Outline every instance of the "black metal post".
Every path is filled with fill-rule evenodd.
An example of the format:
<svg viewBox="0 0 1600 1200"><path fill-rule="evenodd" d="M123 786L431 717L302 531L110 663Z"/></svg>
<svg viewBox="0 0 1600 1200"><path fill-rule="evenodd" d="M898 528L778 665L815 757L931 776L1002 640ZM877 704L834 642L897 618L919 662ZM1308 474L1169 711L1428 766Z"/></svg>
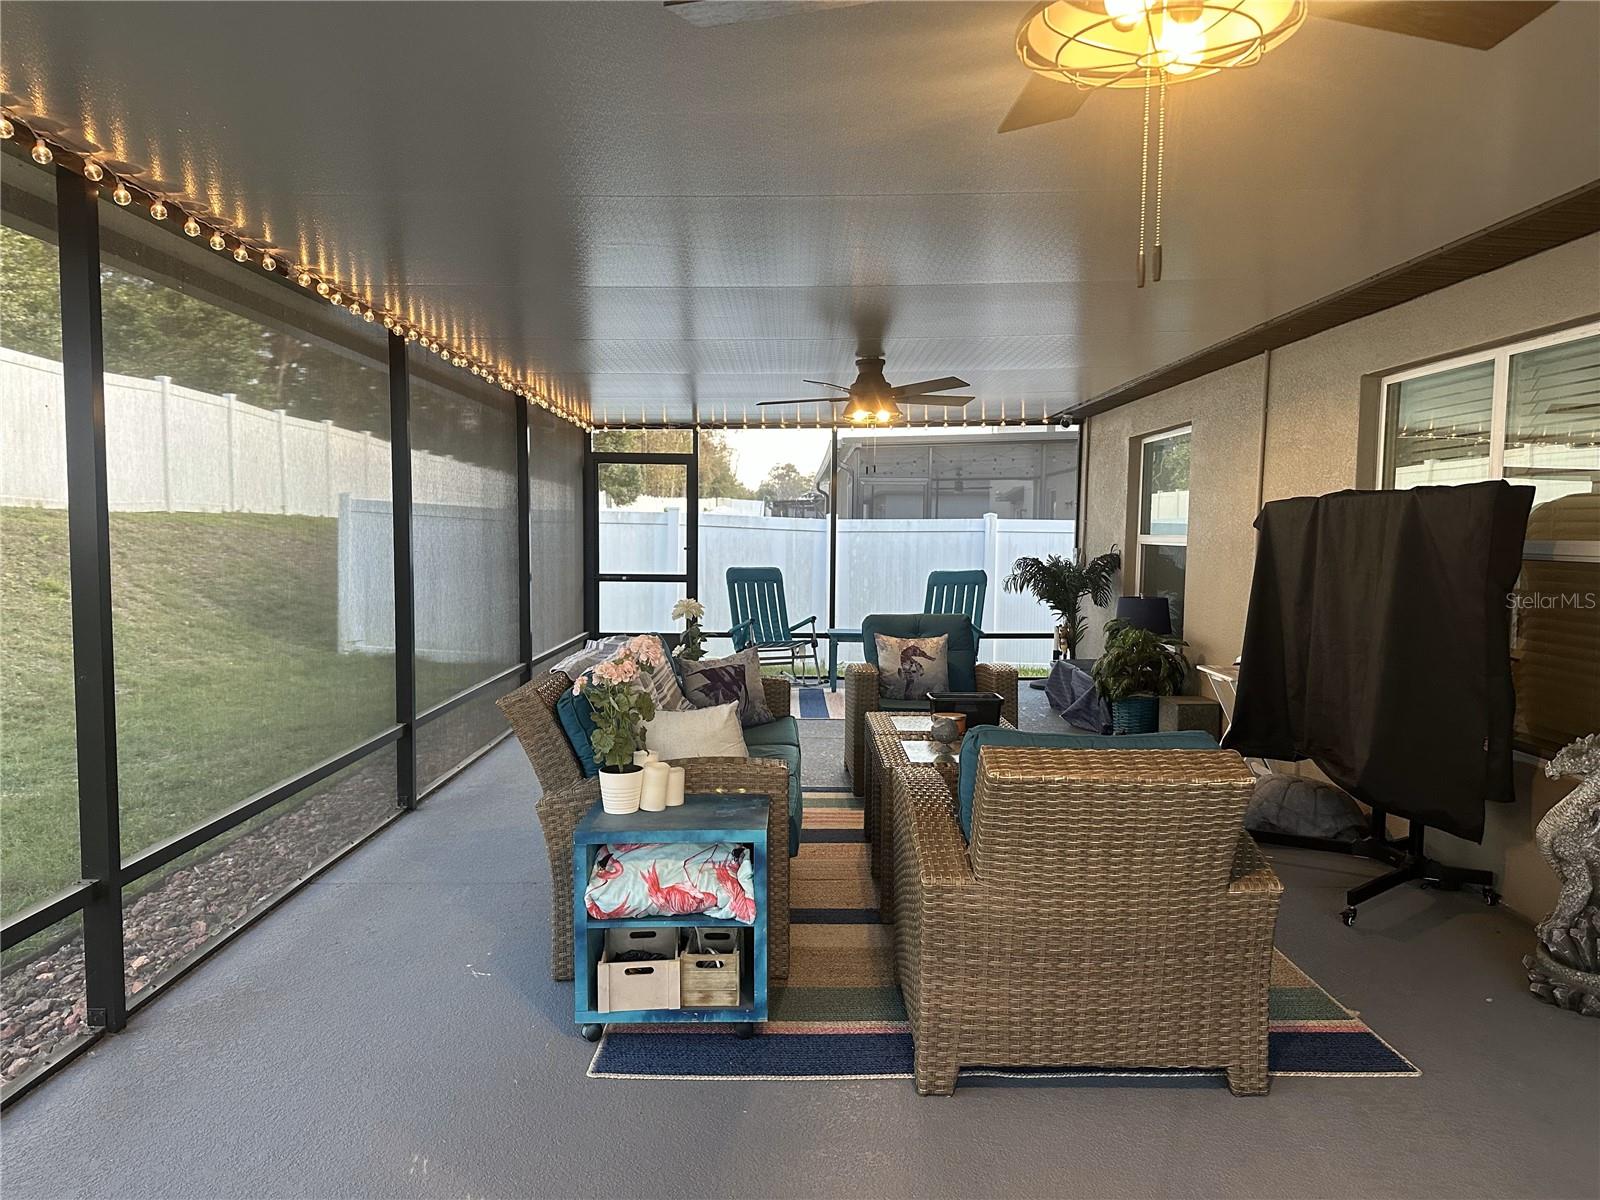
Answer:
<svg viewBox="0 0 1600 1200"><path fill-rule="evenodd" d="M830 629L837 627L838 536L839 481L838 446L838 431L835 427L831 430L830 445L829 546L829 589L828 624Z"/></svg>
<svg viewBox="0 0 1600 1200"><path fill-rule="evenodd" d="M699 462L700 432L697 427L691 434L691 454L686 470L686 526L685 595L690 598L698 598L698 572Z"/></svg>
<svg viewBox="0 0 1600 1200"><path fill-rule="evenodd" d="M600 628L599 607L598 495L598 468L591 438L585 438L583 470L583 555L584 621L590 638L598 637Z"/></svg>
<svg viewBox="0 0 1600 1200"><path fill-rule="evenodd" d="M406 339L391 333L388 344L393 537L396 723L403 729L397 743L397 805L412 810L417 804L414 574L412 536L412 465L409 423L409 372Z"/></svg>
<svg viewBox="0 0 1600 1200"><path fill-rule="evenodd" d="M531 586L532 568L531 523L530 441L529 405L526 399L519 396L516 400L516 485L518 520L519 635L519 660L524 666L523 680L531 679L534 651Z"/></svg>
<svg viewBox="0 0 1600 1200"><path fill-rule="evenodd" d="M82 877L93 885L83 911L87 1022L115 1032L126 1024L118 780L98 227L98 188L59 164L56 170L70 574Z"/></svg>

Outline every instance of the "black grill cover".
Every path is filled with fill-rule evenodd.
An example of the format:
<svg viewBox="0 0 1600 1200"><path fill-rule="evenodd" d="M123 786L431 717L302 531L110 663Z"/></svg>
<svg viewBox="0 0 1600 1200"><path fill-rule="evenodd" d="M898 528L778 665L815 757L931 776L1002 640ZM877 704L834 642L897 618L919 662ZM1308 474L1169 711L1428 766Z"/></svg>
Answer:
<svg viewBox="0 0 1600 1200"><path fill-rule="evenodd" d="M1257 550L1233 722L1223 744L1247 756L1312 761L1334 782L1370 805L1470 840L1482 841L1485 800L1511 801L1513 694L1510 664L1510 595L1517 579L1533 489L1489 483L1392 491L1351 491L1267 503L1257 518Z"/></svg>

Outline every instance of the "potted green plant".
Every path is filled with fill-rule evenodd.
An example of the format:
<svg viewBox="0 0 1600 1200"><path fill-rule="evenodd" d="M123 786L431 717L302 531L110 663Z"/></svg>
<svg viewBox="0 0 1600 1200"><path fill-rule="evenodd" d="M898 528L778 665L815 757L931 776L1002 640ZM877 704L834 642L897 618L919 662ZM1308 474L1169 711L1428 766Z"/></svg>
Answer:
<svg viewBox="0 0 1600 1200"><path fill-rule="evenodd" d="M1066 658L1076 658L1079 646L1087 633L1086 621L1080 610L1080 602L1086 595L1097 606L1106 606L1112 601L1115 575L1121 565L1120 551L1114 546L1107 552L1087 561L1080 547L1070 556L1024 557L1017 559L1004 583L1005 590L1014 593L1030 592L1042 603L1054 611L1057 618L1057 650L1064 649Z"/></svg>
<svg viewBox="0 0 1600 1200"><path fill-rule="evenodd" d="M1111 708L1113 733L1154 733L1158 723L1158 697L1179 693L1187 680L1188 664L1182 650L1184 642L1114 620L1107 623L1105 647L1092 671L1098 689Z"/></svg>
<svg viewBox="0 0 1600 1200"><path fill-rule="evenodd" d="M705 639L701 623L705 612L704 604L697 599L686 598L677 602L671 612L672 620L684 620L684 630L679 639L676 654L679 659L685 661L697 661L705 656Z"/></svg>
<svg viewBox="0 0 1600 1200"><path fill-rule="evenodd" d="M644 748L644 723L655 717L655 704L649 692L637 686L642 671L652 671L665 667L665 654L660 640L648 634L633 638L615 657L593 668L574 683L573 690L588 701L594 726L589 742L600 765L599 772L602 802L605 812L624 814L638 811L643 781L642 768L634 762L635 751Z"/></svg>

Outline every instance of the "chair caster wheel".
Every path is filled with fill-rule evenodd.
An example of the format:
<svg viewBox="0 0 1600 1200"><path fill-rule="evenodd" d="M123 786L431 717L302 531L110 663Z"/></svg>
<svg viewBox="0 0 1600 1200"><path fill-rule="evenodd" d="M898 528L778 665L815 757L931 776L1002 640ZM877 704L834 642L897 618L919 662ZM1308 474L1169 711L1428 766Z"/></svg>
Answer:
<svg viewBox="0 0 1600 1200"><path fill-rule="evenodd" d="M586 1041L593 1043L599 1041L603 1032L603 1026L595 1023L582 1025L581 1034Z"/></svg>
<svg viewBox="0 0 1600 1200"><path fill-rule="evenodd" d="M1342 921L1345 926L1349 927L1355 924L1357 916L1357 911L1354 906L1344 908L1340 915Z"/></svg>
<svg viewBox="0 0 1600 1200"><path fill-rule="evenodd" d="M739 1038L745 1040L753 1038L756 1032L754 1023L747 1022L736 1024L734 1028L735 1035Z"/></svg>
<svg viewBox="0 0 1600 1200"><path fill-rule="evenodd" d="M1502 897L1498 892L1491 887L1485 886L1482 892L1482 898L1485 905L1492 907L1498 905Z"/></svg>

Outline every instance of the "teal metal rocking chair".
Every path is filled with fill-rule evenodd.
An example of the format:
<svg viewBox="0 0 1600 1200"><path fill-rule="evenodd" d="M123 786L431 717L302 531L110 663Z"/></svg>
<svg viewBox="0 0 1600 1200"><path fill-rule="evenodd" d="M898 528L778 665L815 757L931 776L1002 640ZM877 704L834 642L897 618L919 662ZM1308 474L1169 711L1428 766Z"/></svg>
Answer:
<svg viewBox="0 0 1600 1200"><path fill-rule="evenodd" d="M782 571L776 567L730 567L726 574L732 625L730 633L736 651L755 645L760 661L765 665L786 664L792 674L798 676L798 667L809 660L811 667L809 678L819 683L821 678L815 615L791 624L788 617Z"/></svg>
<svg viewBox="0 0 1600 1200"><path fill-rule="evenodd" d="M988 583L987 572L981 569L968 570L936 570L929 574L923 610L924 614L959 614L967 616L972 624L975 638L982 639L981 625Z"/></svg>

